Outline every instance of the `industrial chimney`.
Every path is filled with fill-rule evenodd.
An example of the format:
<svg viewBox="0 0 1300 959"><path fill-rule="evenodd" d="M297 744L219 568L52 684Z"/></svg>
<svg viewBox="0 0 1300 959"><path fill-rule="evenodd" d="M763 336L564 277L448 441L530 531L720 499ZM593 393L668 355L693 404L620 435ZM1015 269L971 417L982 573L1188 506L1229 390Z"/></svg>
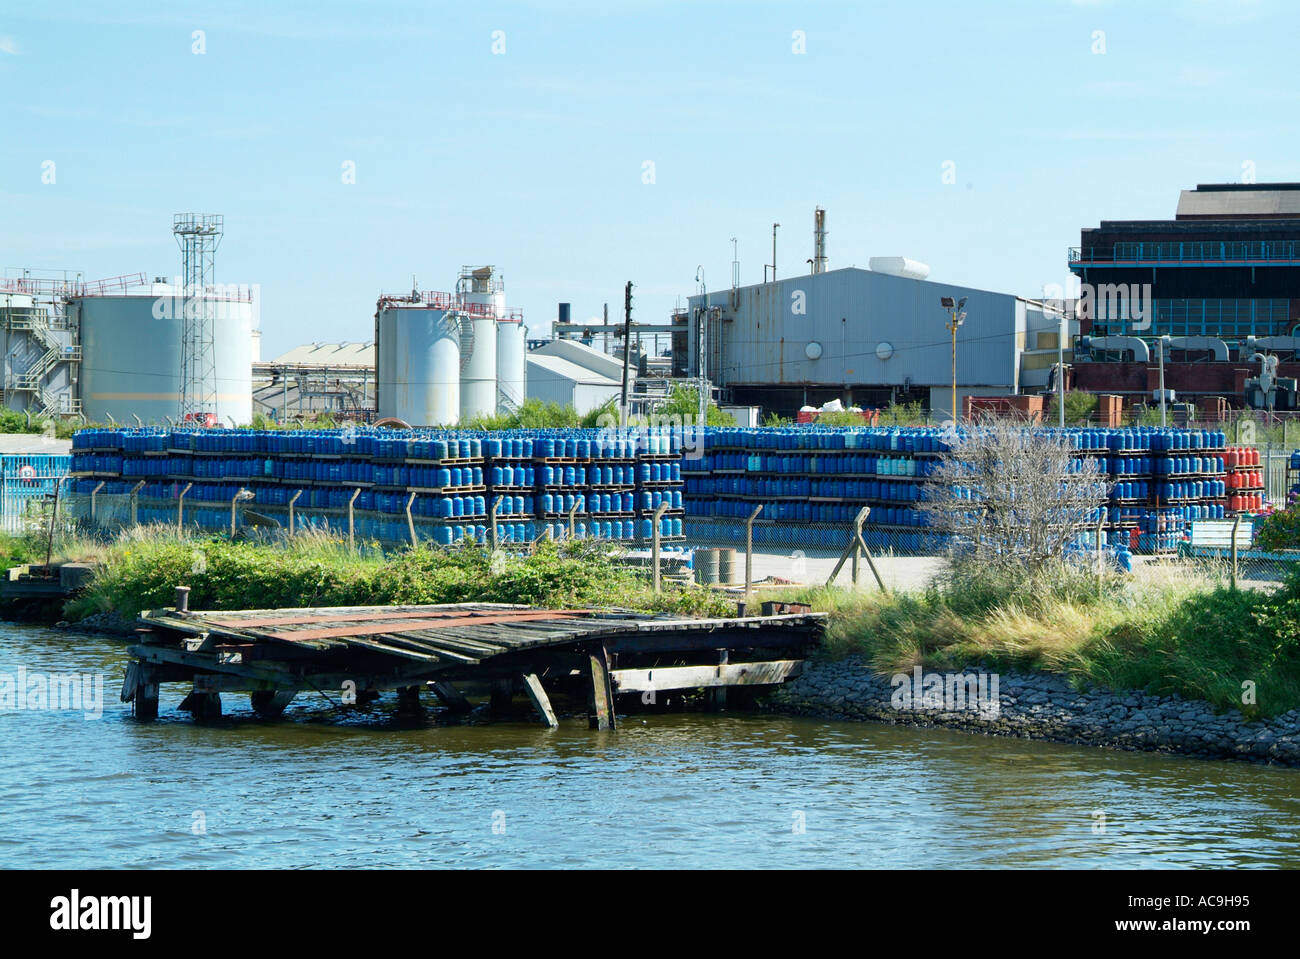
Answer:
<svg viewBox="0 0 1300 959"><path fill-rule="evenodd" d="M826 235L825 226L825 209L816 206L814 217L814 255L812 273L825 273L826 265L825 239Z"/></svg>

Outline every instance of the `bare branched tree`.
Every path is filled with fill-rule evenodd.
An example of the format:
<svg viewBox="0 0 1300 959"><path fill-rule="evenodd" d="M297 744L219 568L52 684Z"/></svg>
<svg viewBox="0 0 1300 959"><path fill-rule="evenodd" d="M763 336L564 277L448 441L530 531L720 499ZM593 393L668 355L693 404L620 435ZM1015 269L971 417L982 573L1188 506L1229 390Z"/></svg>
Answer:
<svg viewBox="0 0 1300 959"><path fill-rule="evenodd" d="M1033 569L1047 561L1063 557L1069 544L1082 529L1094 528L1111 489L1098 459L1076 455L1068 435L1017 419L989 417L949 438L950 449L940 460L926 489L927 500L921 504L934 530L949 537L954 552L985 564Z"/></svg>

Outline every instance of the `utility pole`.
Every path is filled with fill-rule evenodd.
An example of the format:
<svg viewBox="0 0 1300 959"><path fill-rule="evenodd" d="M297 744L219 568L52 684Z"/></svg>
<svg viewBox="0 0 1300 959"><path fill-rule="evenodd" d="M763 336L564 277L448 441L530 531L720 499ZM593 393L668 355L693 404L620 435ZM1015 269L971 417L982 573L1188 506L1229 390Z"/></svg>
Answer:
<svg viewBox="0 0 1300 959"><path fill-rule="evenodd" d="M1068 329L1068 320L1063 309L1061 315L1061 324L1058 334L1058 352L1057 385L1059 421L1060 428L1065 428L1065 412L1064 408L1065 396L1064 384L1065 370L1063 359L1063 345Z"/></svg>
<svg viewBox="0 0 1300 959"><path fill-rule="evenodd" d="M1161 426L1163 429L1167 426L1165 385L1164 368L1165 344L1168 337L1162 334L1159 338L1159 383Z"/></svg>
<svg viewBox="0 0 1300 959"><path fill-rule="evenodd" d="M625 288L625 311L622 383L620 414L620 427L626 427L628 420L628 391L631 321L633 282L627 281ZM608 319L606 314L606 324Z"/></svg>
<svg viewBox="0 0 1300 959"><path fill-rule="evenodd" d="M968 298L964 297L956 301L950 296L941 297L941 306L949 316L946 326L951 336L951 402L952 416L954 424L960 422L960 416L957 406L957 367L956 334L958 329L964 322L966 315L964 309Z"/></svg>
<svg viewBox="0 0 1300 959"><path fill-rule="evenodd" d="M696 279L700 286L703 299L703 307L699 314L697 327L698 389L698 424L702 429L707 423L708 384L706 364L707 342L706 324L709 308L709 298L702 265L697 267Z"/></svg>

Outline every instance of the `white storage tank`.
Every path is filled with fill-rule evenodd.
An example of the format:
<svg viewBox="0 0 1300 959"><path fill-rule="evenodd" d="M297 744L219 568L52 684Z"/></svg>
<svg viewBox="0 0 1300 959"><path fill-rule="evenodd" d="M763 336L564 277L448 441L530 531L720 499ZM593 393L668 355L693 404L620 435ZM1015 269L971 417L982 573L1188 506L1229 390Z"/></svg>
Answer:
<svg viewBox="0 0 1300 959"><path fill-rule="evenodd" d="M927 264L904 257L870 257L869 262L869 268L874 272L906 278L921 280L927 279L930 274L930 268Z"/></svg>
<svg viewBox="0 0 1300 959"><path fill-rule="evenodd" d="M178 419L182 387L181 381L184 295L175 285L154 283L150 292L76 297L69 302L69 318L80 323L82 354L79 389L84 415L91 421L133 424L137 415L144 423L161 425ZM247 425L252 419L251 377L254 304L250 297L215 295L208 304L213 320L216 414L221 425Z"/></svg>
<svg viewBox="0 0 1300 959"><path fill-rule="evenodd" d="M526 330L520 318L505 318L497 322L497 375L500 412L518 409L526 400Z"/></svg>
<svg viewBox="0 0 1300 959"><path fill-rule="evenodd" d="M396 417L414 426L456 425L461 410L460 355L461 314L424 303L381 302L377 325L378 339L376 353L378 390L377 414L380 418Z"/></svg>
<svg viewBox="0 0 1300 959"><path fill-rule="evenodd" d="M498 408L497 369L497 318L505 316L505 298L503 285L491 266L464 269L458 282L457 292L461 302L469 314L473 334L468 356L462 365L460 383L460 412L462 420L495 415Z"/></svg>

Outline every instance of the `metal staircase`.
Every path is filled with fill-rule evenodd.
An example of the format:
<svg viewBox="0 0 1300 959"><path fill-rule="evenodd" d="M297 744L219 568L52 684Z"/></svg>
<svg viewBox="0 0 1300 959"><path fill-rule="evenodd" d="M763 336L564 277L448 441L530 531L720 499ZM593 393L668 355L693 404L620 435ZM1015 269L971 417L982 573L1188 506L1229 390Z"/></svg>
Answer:
<svg viewBox="0 0 1300 959"><path fill-rule="evenodd" d="M81 401L70 395L52 392L48 387L48 377L63 363L78 364L82 357L75 327L70 324L62 327L70 332L70 340L66 344L52 332L58 320L52 321L50 310L45 307L10 307L0 309L5 329L10 332L26 333L40 352L23 370L10 373L4 386L6 400L11 393L29 394L38 413L42 415L63 415L81 413Z"/></svg>

